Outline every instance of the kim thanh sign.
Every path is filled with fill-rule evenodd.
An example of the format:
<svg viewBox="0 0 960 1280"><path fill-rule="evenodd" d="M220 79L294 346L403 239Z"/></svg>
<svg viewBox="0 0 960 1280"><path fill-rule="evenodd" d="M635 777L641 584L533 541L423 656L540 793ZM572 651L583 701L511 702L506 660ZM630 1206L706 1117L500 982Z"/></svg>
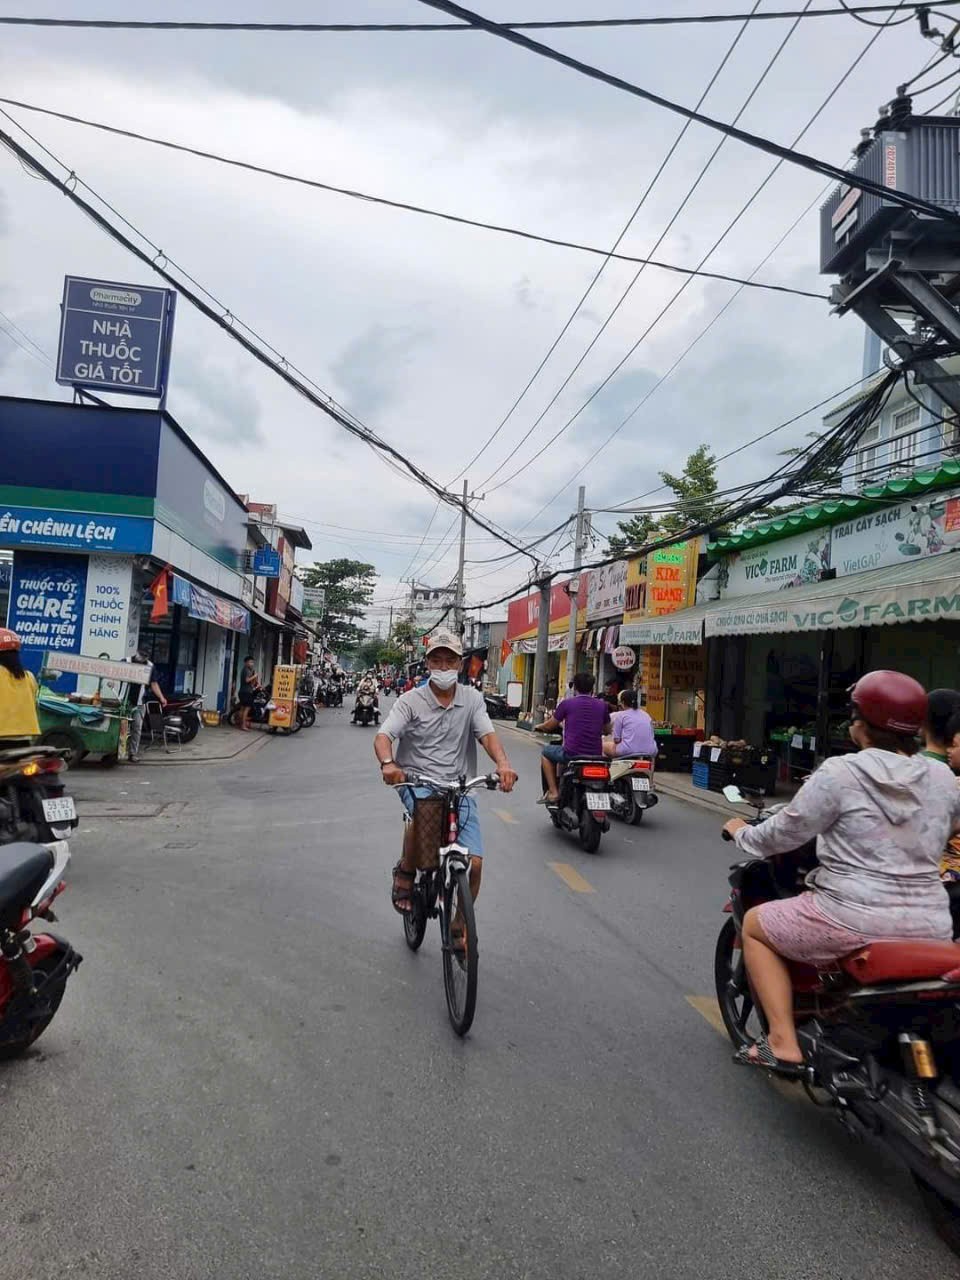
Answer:
<svg viewBox="0 0 960 1280"><path fill-rule="evenodd" d="M64 285L56 380L63 385L149 396L162 397L166 389L176 294L169 290L67 276Z"/></svg>

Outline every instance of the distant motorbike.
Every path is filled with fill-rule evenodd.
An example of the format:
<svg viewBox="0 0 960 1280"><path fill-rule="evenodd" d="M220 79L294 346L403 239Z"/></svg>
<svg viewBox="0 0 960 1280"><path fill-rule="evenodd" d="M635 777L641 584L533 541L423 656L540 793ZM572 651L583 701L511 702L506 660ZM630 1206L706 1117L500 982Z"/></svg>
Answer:
<svg viewBox="0 0 960 1280"><path fill-rule="evenodd" d="M202 726L203 696L191 694L168 699L163 710L164 718L173 717L178 718L180 722L180 741L189 742L195 739Z"/></svg>
<svg viewBox="0 0 960 1280"><path fill-rule="evenodd" d="M368 692L358 695L351 723L367 726L379 723L379 712L376 695Z"/></svg>
<svg viewBox="0 0 960 1280"><path fill-rule="evenodd" d="M31 841L44 844L65 840L79 824L73 797L65 794L65 787L60 775L64 765L64 753L52 746L23 746L0 749L0 845Z"/></svg>
<svg viewBox="0 0 960 1280"><path fill-rule="evenodd" d="M585 852L595 853L599 847L602 834L610 829L608 815L612 808L612 792L609 762L601 757L577 757L564 764L558 780L559 800L557 805L547 805L547 811L555 828L578 833L580 843ZM544 794L548 790L541 764L541 775Z"/></svg>
<svg viewBox="0 0 960 1280"><path fill-rule="evenodd" d="M646 756L624 756L611 758L609 763L612 788L611 801L611 814L628 824L639 825L646 811L658 804L658 796L654 790L653 773L653 758Z"/></svg>
<svg viewBox="0 0 960 1280"><path fill-rule="evenodd" d="M491 719L504 719L517 720L517 709L509 707L505 697L499 694L488 694L483 694L487 711Z"/></svg>

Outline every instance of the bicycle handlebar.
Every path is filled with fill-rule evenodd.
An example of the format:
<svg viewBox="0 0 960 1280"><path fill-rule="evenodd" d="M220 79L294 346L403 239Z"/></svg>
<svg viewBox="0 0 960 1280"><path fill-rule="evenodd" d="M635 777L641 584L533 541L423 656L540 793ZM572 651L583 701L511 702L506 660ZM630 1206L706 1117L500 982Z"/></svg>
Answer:
<svg viewBox="0 0 960 1280"><path fill-rule="evenodd" d="M390 784L394 789L404 787L426 786L436 791L453 791L464 794L483 785L492 790L498 789L499 781L499 775L495 772L485 775L481 775L468 781L464 780L444 781L434 779L429 776L410 772L402 783Z"/></svg>

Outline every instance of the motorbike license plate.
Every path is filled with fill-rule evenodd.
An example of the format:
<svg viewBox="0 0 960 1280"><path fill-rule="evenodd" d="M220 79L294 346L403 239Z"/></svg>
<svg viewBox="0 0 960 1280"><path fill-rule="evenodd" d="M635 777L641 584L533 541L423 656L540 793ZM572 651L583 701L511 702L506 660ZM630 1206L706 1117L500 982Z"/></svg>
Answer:
<svg viewBox="0 0 960 1280"><path fill-rule="evenodd" d="M634 791L648 792L650 788L650 782L649 778L635 777L632 780L632 787Z"/></svg>
<svg viewBox="0 0 960 1280"><path fill-rule="evenodd" d="M611 807L611 798L609 793L588 793L586 803L589 810L594 811L598 811L602 810L609 811Z"/></svg>
<svg viewBox="0 0 960 1280"><path fill-rule="evenodd" d="M42 805L45 820L49 823L54 824L75 820L77 816L73 797L68 796L43 800Z"/></svg>

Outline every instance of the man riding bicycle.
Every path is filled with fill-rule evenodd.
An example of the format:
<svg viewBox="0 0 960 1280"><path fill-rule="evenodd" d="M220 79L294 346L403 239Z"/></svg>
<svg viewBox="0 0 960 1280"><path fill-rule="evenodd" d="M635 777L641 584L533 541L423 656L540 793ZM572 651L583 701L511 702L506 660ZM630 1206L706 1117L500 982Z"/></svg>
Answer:
<svg viewBox="0 0 960 1280"><path fill-rule="evenodd" d="M494 762L503 792L511 792L518 776L513 769L491 723L481 692L458 682L463 653L460 638L449 631L438 631L429 638L426 651L427 683L399 696L373 743L384 782L391 786L404 782L407 771L446 780L476 773L476 740ZM462 801L459 841L470 851L470 893L475 902L479 893L482 869L482 841L475 798L468 796ZM392 904L403 915L412 910L410 897L416 874L411 828L408 823L402 857L393 869ZM426 796L428 789L402 789L399 794L409 814L413 811L414 795Z"/></svg>

